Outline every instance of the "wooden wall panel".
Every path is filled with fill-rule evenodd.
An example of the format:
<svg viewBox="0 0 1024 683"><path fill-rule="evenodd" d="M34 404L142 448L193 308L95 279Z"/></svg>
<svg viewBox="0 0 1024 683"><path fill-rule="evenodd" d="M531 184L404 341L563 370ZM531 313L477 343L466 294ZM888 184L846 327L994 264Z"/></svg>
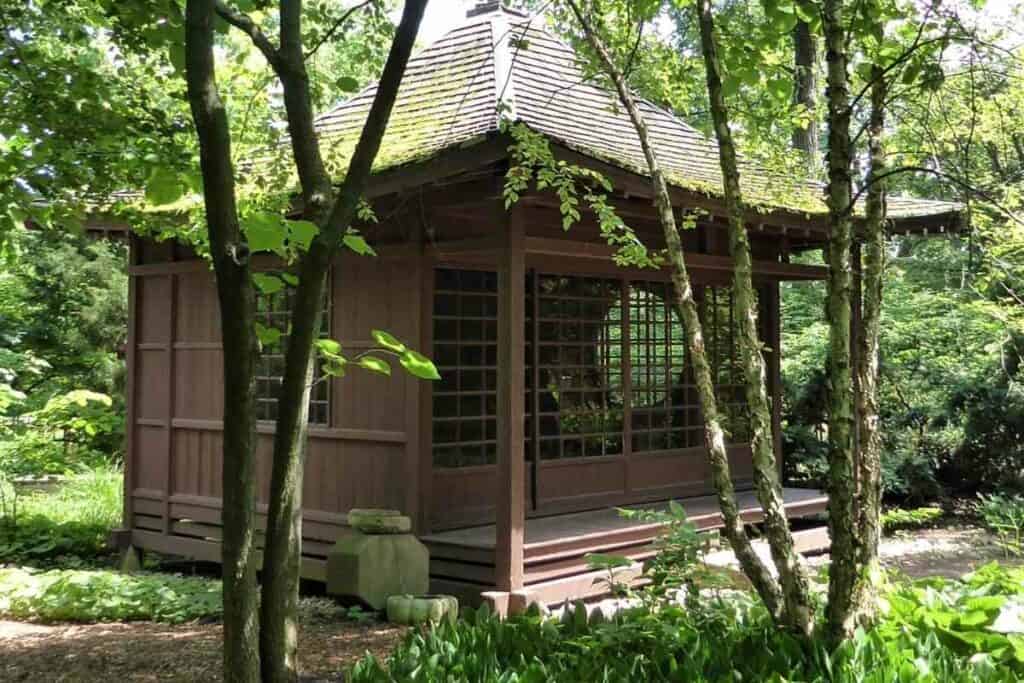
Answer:
<svg viewBox="0 0 1024 683"><path fill-rule="evenodd" d="M156 427L144 425L137 425L135 429L135 460L133 469L134 475L134 488L138 488L157 491L166 491L168 435L168 430L162 427Z"/></svg>
<svg viewBox="0 0 1024 683"><path fill-rule="evenodd" d="M172 495L187 495L219 498L222 494L221 478L222 458L222 438L220 432L210 430L176 429L172 455L172 480L171 487Z"/></svg>
<svg viewBox="0 0 1024 683"><path fill-rule="evenodd" d="M177 283L176 338L177 342L219 344L221 340L217 293L213 272L206 270L179 274Z"/></svg>
<svg viewBox="0 0 1024 683"><path fill-rule="evenodd" d="M445 493L442 495L432 496L430 500L430 530L438 530L473 523L491 523L494 519L494 492L497 486L497 475L495 466L482 466L462 468L436 468L433 472L432 490Z"/></svg>
<svg viewBox="0 0 1024 683"><path fill-rule="evenodd" d="M221 349L197 348L176 348L175 353L175 409L174 418L212 420L221 420L223 416L223 355ZM186 342L178 342L179 347Z"/></svg>
<svg viewBox="0 0 1024 683"><path fill-rule="evenodd" d="M348 255L342 257L333 277L333 334L349 352L356 353L371 346L371 329L381 329L389 332L410 344L417 344L420 312L417 304L418 298L410 295L410 291L419 286L417 265L407 260L371 258ZM406 419L405 403L412 397L407 393L417 388L418 380L409 377L397 364L390 378L356 369L334 382L332 413L332 426L351 429L404 431Z"/></svg>
<svg viewBox="0 0 1024 683"><path fill-rule="evenodd" d="M135 313L138 321L137 342L144 345L151 343L167 343L171 336L171 281L168 275L156 275L137 278L137 299Z"/></svg>
<svg viewBox="0 0 1024 683"><path fill-rule="evenodd" d="M145 420L165 420L168 414L170 397L169 387L167 382L168 364L169 360L167 352L163 350L139 349L135 353L136 369L136 411L135 418Z"/></svg>

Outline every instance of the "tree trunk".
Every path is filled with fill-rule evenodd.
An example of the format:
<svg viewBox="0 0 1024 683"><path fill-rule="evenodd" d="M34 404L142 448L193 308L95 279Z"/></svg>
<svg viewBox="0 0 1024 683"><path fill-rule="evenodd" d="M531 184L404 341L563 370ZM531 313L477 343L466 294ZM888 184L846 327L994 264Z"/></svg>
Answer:
<svg viewBox="0 0 1024 683"><path fill-rule="evenodd" d="M291 329L286 349L285 372L279 397L279 411L276 425L263 577L262 624L260 643L264 682L289 682L297 679L297 607L301 553L302 483L308 421L308 405L314 358L313 347L320 331L324 295L330 263L356 213L382 139L418 30L427 0L407 1L366 122L338 194L325 220L327 202L320 199L331 189L315 139L299 25L301 3L297 0L282 0L282 78L294 153L310 218L320 218L320 232L300 262L299 279L291 312Z"/></svg>
<svg viewBox="0 0 1024 683"><path fill-rule="evenodd" d="M246 246L238 223L227 117L217 89L213 48L214 0L189 0L186 9L186 73L189 99L200 145L200 157L210 246L219 297L224 361L224 393L222 550L224 644L223 671L224 681L246 683L258 680L260 668L258 648L258 603L254 547L255 467L255 367L258 350L255 332L255 298Z"/></svg>
<svg viewBox="0 0 1024 683"><path fill-rule="evenodd" d="M879 373L880 325L885 252L886 190L886 160L883 136L887 83L882 67L875 66L872 70L871 109L868 130L869 161L870 167L866 197L865 235L862 280L863 293L862 322L856 365L857 380L856 385L859 447L858 462L860 557L860 579L854 607L862 620L870 619L874 602L874 588L878 567L878 548L880 536L881 476L881 456L882 442L878 395Z"/></svg>
<svg viewBox="0 0 1024 683"><path fill-rule="evenodd" d="M805 154L808 174L812 176L818 174L819 133L816 113L817 105L817 84L818 42L809 25L803 21L798 21L793 31L794 61L794 85L793 100L795 105L800 105L812 116L804 125L796 124L792 134L792 145Z"/></svg>
<svg viewBox="0 0 1024 683"><path fill-rule="evenodd" d="M752 280L752 260L745 220L737 159L722 89L719 61L714 33L714 21L710 0L698 0L697 7L710 107L718 146L728 218L730 251L734 264L732 280L735 310L738 326L747 407L750 413L754 485L763 511L766 535L779 576L784 598L784 626L808 636L813 628L813 611L808 582L799 554L795 550L785 511L782 488L774 448L771 417L767 397L765 364L757 328L757 307Z"/></svg>
<svg viewBox="0 0 1024 683"><path fill-rule="evenodd" d="M829 383L829 523L831 538L831 563L829 577L829 598L826 613L828 637L836 644L852 633L855 625L853 595L858 573L858 545L853 437L853 400L850 333L851 329L851 274L852 206L850 121L851 117L847 65L844 0L823 0L823 20L826 47L828 108L828 178L827 197L830 219L830 233L826 256L829 268L827 287L827 314L830 330L828 379Z"/></svg>
<svg viewBox="0 0 1024 683"><path fill-rule="evenodd" d="M654 150L650 144L646 122L641 114L620 70L614 63L603 43L575 1L570 0L569 4L584 31L587 39L616 88L618 95L638 134L651 175L660 220L672 269L675 298L674 304L683 322L705 427L705 439L717 495L724 522L723 532L731 544L743 570L758 592L774 619L781 620L783 613L782 590L751 545L740 516L731 475L722 427L719 419L712 372L707 359L700 320L666 183Z"/></svg>

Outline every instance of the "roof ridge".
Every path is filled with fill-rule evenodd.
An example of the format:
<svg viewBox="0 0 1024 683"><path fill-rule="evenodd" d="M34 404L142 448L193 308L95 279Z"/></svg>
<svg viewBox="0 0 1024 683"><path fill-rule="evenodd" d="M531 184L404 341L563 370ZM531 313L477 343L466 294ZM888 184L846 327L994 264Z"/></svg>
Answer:
<svg viewBox="0 0 1024 683"><path fill-rule="evenodd" d="M512 24L506 18L503 11L496 11L489 17L492 37L492 58L494 63L495 97L495 123L499 126L503 116L513 120L517 119L513 73L515 56L509 49L513 31Z"/></svg>

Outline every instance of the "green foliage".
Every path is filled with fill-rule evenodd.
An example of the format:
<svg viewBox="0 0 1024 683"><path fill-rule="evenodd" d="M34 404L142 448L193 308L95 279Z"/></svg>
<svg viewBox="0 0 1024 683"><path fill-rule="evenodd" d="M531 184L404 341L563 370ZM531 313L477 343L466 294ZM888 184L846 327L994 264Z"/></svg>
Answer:
<svg viewBox="0 0 1024 683"><path fill-rule="evenodd" d="M892 533L899 530L914 530L931 527L944 516L943 509L936 507L911 508L913 509L894 508L882 512L881 517L882 530L886 533Z"/></svg>
<svg viewBox="0 0 1024 683"><path fill-rule="evenodd" d="M221 612L221 582L200 578L144 573L128 574L99 570L60 570L38 571L15 568L0 569L0 617L47 622L58 621L74 621L91 622L144 620L177 623L218 616Z"/></svg>
<svg viewBox="0 0 1024 683"><path fill-rule="evenodd" d="M970 257L965 244L955 239L902 238L891 245L889 268L885 272L881 349L880 411L883 425L883 485L888 498L918 505L933 500L947 490L969 493L1020 484L1021 445L1024 441L1024 395L1019 388L1020 354L1011 311L998 308L964 286L963 277ZM782 298L783 348L782 356L785 466L788 480L818 486L823 480L825 463L826 385L823 369L826 352L822 315L824 288L818 284L785 285Z"/></svg>
<svg viewBox="0 0 1024 683"><path fill-rule="evenodd" d="M533 185L537 191L551 190L558 197L563 230L568 230L581 220L581 201L595 215L601 235L609 245L618 248L613 260L618 264L640 267L656 267L661 260L651 255L637 235L618 215L607 199L613 188L609 180L599 172L558 159L551 150L547 138L533 131L524 124L502 120L502 130L512 136L514 142L510 149L512 163L507 173L503 194L506 208L511 207Z"/></svg>
<svg viewBox="0 0 1024 683"><path fill-rule="evenodd" d="M641 522L664 525L654 544L658 553L644 563L644 576L650 580L649 594L661 599L682 589L688 604L699 599L699 591L704 588L725 586L717 570L713 570L702 562L708 547L709 535L698 532L696 525L689 521L684 507L675 501L670 501L666 510L620 509L620 516Z"/></svg>
<svg viewBox="0 0 1024 683"><path fill-rule="evenodd" d="M466 612L457 623L410 633L385 664L369 656L351 669L351 680L360 683L371 681L433 681L466 680L490 682L570 680L579 681L804 681L922 682L1015 681L1024 673L1024 637L991 630L1005 605L1024 591L1023 572L990 565L959 581L931 580L894 586L885 596L888 607L879 625L871 631L861 631L830 653L818 639L807 645L774 627L762 606L745 593L707 597L698 610L672 603L625 608L611 617L588 616L583 608L568 609L563 620L545 619L535 612L501 621L484 609Z"/></svg>
<svg viewBox="0 0 1024 683"><path fill-rule="evenodd" d="M987 495L981 494L978 510L987 528L997 535L999 544L1009 556L1019 557L1024 556L1024 495L992 494Z"/></svg>
<svg viewBox="0 0 1024 683"><path fill-rule="evenodd" d="M123 488L121 471L108 466L87 471L67 477L54 492L36 492L17 494L9 482L0 481L0 563L29 564L33 566L52 566L71 567L101 563L109 557L106 541L110 531L121 522Z"/></svg>
<svg viewBox="0 0 1024 683"><path fill-rule="evenodd" d="M112 399L108 396L85 390L76 390L52 398L41 409L21 415L15 426L7 430L6 439L0 443L0 468L9 475L28 475L59 474L118 462L124 434L124 417L114 410Z"/></svg>

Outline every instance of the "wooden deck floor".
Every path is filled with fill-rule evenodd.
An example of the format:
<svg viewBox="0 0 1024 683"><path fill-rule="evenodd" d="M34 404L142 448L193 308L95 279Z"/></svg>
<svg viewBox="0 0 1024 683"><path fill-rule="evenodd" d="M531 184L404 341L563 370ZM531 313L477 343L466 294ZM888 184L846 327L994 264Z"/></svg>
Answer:
<svg viewBox="0 0 1024 683"><path fill-rule="evenodd" d="M525 527L525 546L527 551L539 551L546 547L563 546L568 543L584 541L589 538L640 532L658 526L621 517L616 507L598 510L527 519ZM495 525L486 525L442 532L421 537L427 545L439 544L484 550L493 550L495 546ZM785 506L791 517L816 514L824 510L828 499L823 492L812 489L784 488ZM688 518L701 529L712 529L721 526L721 518L716 497L712 495L679 500L686 510ZM761 510L753 491L737 492L741 513L746 521L760 521ZM667 502L633 506L644 509L666 509Z"/></svg>

